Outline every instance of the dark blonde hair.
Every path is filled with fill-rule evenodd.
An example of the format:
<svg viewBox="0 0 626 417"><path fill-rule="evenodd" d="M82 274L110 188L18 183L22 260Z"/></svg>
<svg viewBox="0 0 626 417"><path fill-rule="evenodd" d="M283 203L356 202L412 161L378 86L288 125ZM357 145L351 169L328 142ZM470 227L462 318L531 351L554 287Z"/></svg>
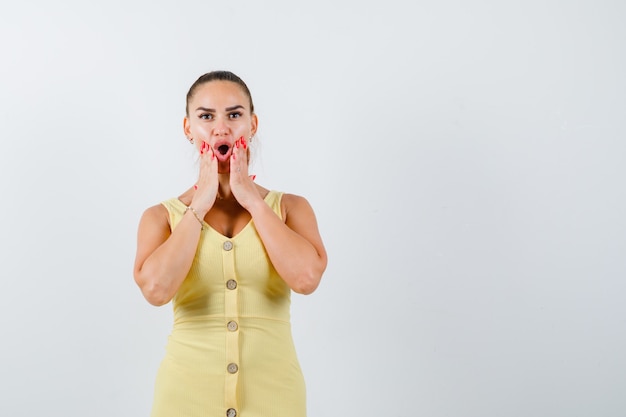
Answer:
<svg viewBox="0 0 626 417"><path fill-rule="evenodd" d="M198 87L206 83L213 81L229 81L235 83L240 86L240 87L247 96L250 102L250 113L254 113L254 107L250 91L243 80L232 72L219 70L220 71L212 71L201 76L193 83L188 92L186 98L186 114L189 115L189 104L193 97Z"/></svg>

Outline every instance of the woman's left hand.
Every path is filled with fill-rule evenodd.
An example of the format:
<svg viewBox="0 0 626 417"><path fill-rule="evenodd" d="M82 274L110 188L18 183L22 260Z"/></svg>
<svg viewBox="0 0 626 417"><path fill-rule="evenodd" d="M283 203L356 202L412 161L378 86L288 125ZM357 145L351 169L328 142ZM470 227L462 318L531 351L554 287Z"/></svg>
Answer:
<svg viewBox="0 0 626 417"><path fill-rule="evenodd" d="M246 138L242 137L235 142L230 161L230 185L231 191L238 202L243 207L249 211L252 204L262 199L256 187L248 173L248 163L247 150L248 146Z"/></svg>

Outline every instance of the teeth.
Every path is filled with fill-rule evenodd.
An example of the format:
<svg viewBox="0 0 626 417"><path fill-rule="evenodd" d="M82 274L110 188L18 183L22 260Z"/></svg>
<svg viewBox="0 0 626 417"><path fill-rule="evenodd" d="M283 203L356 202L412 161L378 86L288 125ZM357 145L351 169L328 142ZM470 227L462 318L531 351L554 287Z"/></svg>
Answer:
<svg viewBox="0 0 626 417"><path fill-rule="evenodd" d="M228 152L229 148L227 145L222 145L218 147L218 152L223 155L224 155Z"/></svg>

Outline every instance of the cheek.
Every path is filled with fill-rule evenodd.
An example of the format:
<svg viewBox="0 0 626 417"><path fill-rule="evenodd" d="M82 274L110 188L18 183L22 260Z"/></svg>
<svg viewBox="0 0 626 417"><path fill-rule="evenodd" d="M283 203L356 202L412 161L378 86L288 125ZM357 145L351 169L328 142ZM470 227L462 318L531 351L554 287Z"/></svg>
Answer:
<svg viewBox="0 0 626 417"><path fill-rule="evenodd" d="M235 132L240 136L242 135L246 136L251 130L251 128L249 122L244 122L246 123L241 123L234 127L233 130Z"/></svg>
<svg viewBox="0 0 626 417"><path fill-rule="evenodd" d="M195 138L197 135L197 137L205 139L208 137L209 133L206 126L205 126L201 124L192 124L190 128L191 131Z"/></svg>

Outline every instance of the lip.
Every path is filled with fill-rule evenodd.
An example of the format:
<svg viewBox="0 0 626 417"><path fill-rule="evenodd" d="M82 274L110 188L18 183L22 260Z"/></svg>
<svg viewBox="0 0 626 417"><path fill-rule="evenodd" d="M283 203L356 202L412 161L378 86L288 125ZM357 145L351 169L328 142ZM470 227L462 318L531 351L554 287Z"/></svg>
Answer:
<svg viewBox="0 0 626 417"><path fill-rule="evenodd" d="M228 141L221 140L214 143L212 147L214 151L216 157L220 162L224 162L228 161L232 153L233 147L232 143ZM226 147L227 149L225 153L223 153L223 154L219 151L220 147Z"/></svg>

